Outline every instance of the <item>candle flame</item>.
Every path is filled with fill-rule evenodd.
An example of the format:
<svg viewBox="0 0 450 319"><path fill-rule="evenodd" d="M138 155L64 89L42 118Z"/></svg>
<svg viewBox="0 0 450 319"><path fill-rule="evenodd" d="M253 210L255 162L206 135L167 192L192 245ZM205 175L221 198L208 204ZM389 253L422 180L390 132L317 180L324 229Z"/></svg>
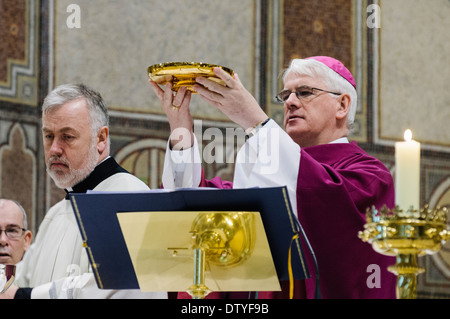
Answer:
<svg viewBox="0 0 450 319"><path fill-rule="evenodd" d="M409 129L407 129L404 133L404 137L405 141L410 142L411 142L412 138L412 131Z"/></svg>

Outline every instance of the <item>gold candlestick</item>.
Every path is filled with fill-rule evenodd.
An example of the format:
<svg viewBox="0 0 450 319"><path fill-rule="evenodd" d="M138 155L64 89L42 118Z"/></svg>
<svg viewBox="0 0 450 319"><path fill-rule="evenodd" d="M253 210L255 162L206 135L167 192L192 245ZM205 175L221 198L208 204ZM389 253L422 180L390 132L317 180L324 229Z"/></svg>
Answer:
<svg viewBox="0 0 450 319"><path fill-rule="evenodd" d="M431 210L426 204L421 210L417 210L412 207L404 211L397 206L393 209L389 209L385 206L379 211L373 207L367 209L367 220L363 231L359 231L358 236L365 242L370 243L375 251L381 254L391 256L396 256L396 264L387 269L397 276L397 288L396 293L398 299L415 299L417 296L417 275L424 272L424 268L418 266L417 260L419 256L437 253L441 248L443 243L450 238L450 232L447 228L447 208L438 208Z"/></svg>

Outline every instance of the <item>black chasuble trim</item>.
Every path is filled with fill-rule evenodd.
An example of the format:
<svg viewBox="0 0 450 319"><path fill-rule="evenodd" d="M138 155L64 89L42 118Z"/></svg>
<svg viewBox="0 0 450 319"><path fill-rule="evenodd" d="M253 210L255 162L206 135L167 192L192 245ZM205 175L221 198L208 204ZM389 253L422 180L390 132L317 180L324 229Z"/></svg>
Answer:
<svg viewBox="0 0 450 319"><path fill-rule="evenodd" d="M69 198L69 193L85 193L89 190L92 190L100 183L113 175L117 173L129 173L117 163L113 157L108 158L95 167L95 169L84 180L73 186L71 191L66 190L66 195L65 199L68 200Z"/></svg>

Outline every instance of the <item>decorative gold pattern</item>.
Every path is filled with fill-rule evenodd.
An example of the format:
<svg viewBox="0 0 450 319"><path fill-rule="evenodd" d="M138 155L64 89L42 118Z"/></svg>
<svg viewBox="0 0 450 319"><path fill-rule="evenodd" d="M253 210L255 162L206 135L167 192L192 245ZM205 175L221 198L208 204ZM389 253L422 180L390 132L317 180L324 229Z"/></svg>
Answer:
<svg viewBox="0 0 450 319"><path fill-rule="evenodd" d="M147 70L149 78L159 84L163 85L169 82L173 83L172 91L178 91L179 87L186 86L191 92L196 93L192 86L196 84L195 77L206 77L219 83L224 86L226 84L214 74L213 69L215 67L220 67L231 75L233 75L234 71L228 68L218 65L196 62L170 62L168 63L162 63L149 66Z"/></svg>
<svg viewBox="0 0 450 319"><path fill-rule="evenodd" d="M392 210L384 207L379 211L373 207L367 209L367 221L364 227L365 231L360 231L358 235L362 240L371 244L374 250L381 254L397 257L396 264L388 268L388 270L398 276L397 281L397 298L402 299L414 299L417 295L417 275L426 271L417 265L417 257L423 255L436 253L440 250L443 243L450 238L450 232L447 228L447 208L438 208L431 210L427 204L421 210L417 210L412 207L404 211L397 206Z"/></svg>

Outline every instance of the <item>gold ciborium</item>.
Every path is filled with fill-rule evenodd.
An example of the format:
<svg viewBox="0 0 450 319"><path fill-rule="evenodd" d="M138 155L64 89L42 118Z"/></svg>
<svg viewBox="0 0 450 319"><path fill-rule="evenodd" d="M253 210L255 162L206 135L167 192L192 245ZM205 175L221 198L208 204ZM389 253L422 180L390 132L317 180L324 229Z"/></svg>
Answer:
<svg viewBox="0 0 450 319"><path fill-rule="evenodd" d="M426 204L421 210L417 210L412 207L404 211L397 206L393 209L383 207L380 211L373 207L367 209L367 219L364 231L360 231L358 235L364 242L370 243L375 251L381 254L396 257L396 264L387 268L397 276L397 284L396 293L398 299L415 299L417 296L417 275L424 272L426 270L418 265L418 257L428 254L433 254L439 251L443 243L450 238L450 232L447 228L447 208L438 208L432 210Z"/></svg>

